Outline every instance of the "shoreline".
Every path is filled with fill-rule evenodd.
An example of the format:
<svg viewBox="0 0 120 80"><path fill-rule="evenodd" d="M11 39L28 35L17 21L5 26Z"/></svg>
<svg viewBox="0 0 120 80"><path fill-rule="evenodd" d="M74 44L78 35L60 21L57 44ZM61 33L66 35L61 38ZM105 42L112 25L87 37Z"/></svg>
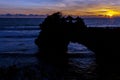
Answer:
<svg viewBox="0 0 120 80"><path fill-rule="evenodd" d="M15 56L19 57L17 56L22 57L36 57L36 54L34 53L30 54L18 53L0 53L0 58L1 56L4 57L9 57L7 56L12 57L17 57ZM95 54L87 53L68 53L68 57L71 58L84 58L88 57L93 58L95 57Z"/></svg>

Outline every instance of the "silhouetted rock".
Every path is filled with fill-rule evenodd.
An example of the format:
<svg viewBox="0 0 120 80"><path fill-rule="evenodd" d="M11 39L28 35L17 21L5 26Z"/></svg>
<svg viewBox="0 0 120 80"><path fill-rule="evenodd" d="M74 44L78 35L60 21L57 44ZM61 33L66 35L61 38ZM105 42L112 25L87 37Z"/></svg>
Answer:
<svg viewBox="0 0 120 80"><path fill-rule="evenodd" d="M76 18L75 22L73 22L74 18L73 18L70 16L69 16L66 18L65 18L61 15L62 14L58 12L56 13L55 13L47 17L41 25L40 23L40 27L41 31L38 37L35 41L36 44L39 48L39 52L37 54L38 59L42 59L44 63L44 65L48 65L44 62L51 64L55 66L54 69L56 69L56 70L59 74L60 75L64 74L65 71L68 63L68 59L67 54L68 49L67 48L70 41L76 41L76 35L80 32L83 27L85 27L86 29L86 27L82 19L80 18ZM80 29L80 31L78 27L82 27Z"/></svg>
<svg viewBox="0 0 120 80"><path fill-rule="evenodd" d="M69 16L66 18L63 17L61 13L57 12L58 13L55 13L47 17L41 25L40 23L40 27L41 31L38 37L35 41L36 45L38 46L40 50L39 49L40 53L39 52L38 56L43 56L49 58L47 57L57 58L59 60L58 58L65 57L66 55L67 49L68 51L67 47L70 41L74 41L72 42L76 41L77 34L79 34L82 30L87 28L83 20L84 19L82 19L78 17L75 19L70 16Z"/></svg>
<svg viewBox="0 0 120 80"><path fill-rule="evenodd" d="M103 80L118 80L118 78L116 77L120 76L120 64L119 66L120 57L119 55L120 51L119 44L120 46L120 40L119 36L120 32L120 28L112 28L114 29L106 28L88 28L82 31L78 34L80 36L75 36L80 38L77 38L76 42L80 43L86 46L95 53L96 57L96 62L98 66L97 67L98 75L98 79Z"/></svg>

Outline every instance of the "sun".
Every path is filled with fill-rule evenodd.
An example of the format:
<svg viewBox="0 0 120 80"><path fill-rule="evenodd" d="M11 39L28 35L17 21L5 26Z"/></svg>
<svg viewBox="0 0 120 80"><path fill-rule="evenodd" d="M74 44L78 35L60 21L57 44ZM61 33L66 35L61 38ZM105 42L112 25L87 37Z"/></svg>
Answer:
<svg viewBox="0 0 120 80"><path fill-rule="evenodd" d="M110 12L106 13L106 16L111 17L115 16L114 15L114 13Z"/></svg>
<svg viewBox="0 0 120 80"><path fill-rule="evenodd" d="M104 17L111 18L115 17L120 16L120 12L115 10L109 9L100 9L97 11L97 15L98 14Z"/></svg>
<svg viewBox="0 0 120 80"><path fill-rule="evenodd" d="M112 10L108 10L108 12L107 10L105 14L104 12L105 16L106 16L111 18L117 15L119 13L117 12Z"/></svg>
<svg viewBox="0 0 120 80"><path fill-rule="evenodd" d="M109 11L105 13L106 16L111 17L115 16L116 14L117 13L113 11Z"/></svg>

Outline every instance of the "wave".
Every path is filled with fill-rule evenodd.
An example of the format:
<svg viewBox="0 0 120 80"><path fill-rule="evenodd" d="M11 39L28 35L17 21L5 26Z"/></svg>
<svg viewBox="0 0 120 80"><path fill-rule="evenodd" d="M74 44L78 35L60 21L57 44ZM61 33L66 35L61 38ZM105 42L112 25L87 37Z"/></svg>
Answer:
<svg viewBox="0 0 120 80"><path fill-rule="evenodd" d="M42 18L0 18L0 27L13 26L37 26L45 20Z"/></svg>
<svg viewBox="0 0 120 80"><path fill-rule="evenodd" d="M0 27L0 30L39 30L40 29L39 26L8 26L4 27Z"/></svg>
<svg viewBox="0 0 120 80"><path fill-rule="evenodd" d="M10 30L14 30L18 31L23 30L39 30L39 28L1 28L0 31L6 30L4 31Z"/></svg>
<svg viewBox="0 0 120 80"><path fill-rule="evenodd" d="M1 30L0 38L34 38L32 37L36 38L39 34L40 31L38 30Z"/></svg>
<svg viewBox="0 0 120 80"><path fill-rule="evenodd" d="M36 38L38 37L33 35L31 36L0 36L0 38L15 38L13 39L20 38Z"/></svg>

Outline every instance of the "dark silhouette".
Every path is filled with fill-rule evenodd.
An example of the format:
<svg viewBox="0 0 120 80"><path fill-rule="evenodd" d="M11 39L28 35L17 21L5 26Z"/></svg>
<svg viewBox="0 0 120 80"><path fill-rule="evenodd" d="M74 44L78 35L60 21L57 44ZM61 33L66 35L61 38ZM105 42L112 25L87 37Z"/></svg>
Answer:
<svg viewBox="0 0 120 80"><path fill-rule="evenodd" d="M60 57L65 56L65 54L67 50L67 46L69 42L69 41L65 33L66 33L66 29L64 29L65 25L66 24L62 24L65 23L63 19L64 19L60 13L56 13L52 15L47 17L43 23L41 25L40 23L41 29L42 31L40 33L38 37L35 42L36 42L36 43L40 49L40 51L41 53L37 55L43 56L48 58L53 57L51 58L55 58L59 60L58 57L57 58L54 56L59 56Z"/></svg>
<svg viewBox="0 0 120 80"><path fill-rule="evenodd" d="M59 60L58 58L65 57L65 59L67 55L66 51L67 53L67 47L70 41L73 41L74 43L74 39L76 43L77 36L76 35L80 33L83 30L87 28L82 19L78 17L75 19L74 19L70 16L69 16L66 18L65 18L61 15L62 14L58 12L56 13L55 13L47 17L41 25L40 23L40 27L41 31L38 37L35 41L36 44L39 48L40 53L36 54L39 56L43 56L48 58L52 57L53 58L57 58ZM73 22L74 21L76 22Z"/></svg>
<svg viewBox="0 0 120 80"><path fill-rule="evenodd" d="M52 15L47 17L43 23L41 25L41 30L40 34L36 40L36 43L40 49L40 51L39 56L44 55L46 55L47 58L45 59L49 60L49 58L53 58L51 60L51 62L54 62L54 60L65 64L64 62L66 58L65 56L67 56L66 51L67 53L67 46L70 41L75 42L77 42L86 46L95 53L96 57L97 68L98 78L96 79L103 80L119 80L120 72L120 67L119 63L120 59L119 52L120 54L120 47L119 49L120 41L119 36L120 32L120 28L87 28L82 19L78 17L75 19L74 19L70 16L69 16L66 18L62 17L60 13L56 13ZM66 61L67 63L67 60Z"/></svg>
<svg viewBox="0 0 120 80"><path fill-rule="evenodd" d="M44 66L40 69L42 70L46 70L44 71L42 71L48 73L49 77L48 76L49 80L61 80L62 75L65 75L63 74L67 65L67 48L69 41L67 37L67 33L65 27L68 27L65 25L67 25L65 21L65 18L62 17L61 13L57 12L59 13L55 13L47 17L41 25L40 23L40 27L42 31L40 33L38 37L35 42L38 46L40 50L39 51L37 54L37 57L42 60L39 61L41 61L40 64ZM53 70L49 70L50 67ZM61 74L61 78L60 76ZM44 77L44 74L43 75Z"/></svg>
<svg viewBox="0 0 120 80"><path fill-rule="evenodd" d="M120 67L119 63L120 59L119 60L120 56L119 57L120 50L119 52L120 48L119 49L120 41L119 37L120 31L120 29L118 28L111 29L109 28L88 28L82 31L81 32L79 36L81 36L76 40L78 40L77 42L84 44L86 46L94 52L95 52L96 58L96 62L98 66L97 67L98 75L98 79L103 80L119 80L120 72Z"/></svg>
<svg viewBox="0 0 120 80"><path fill-rule="evenodd" d="M75 36L80 32L78 31L82 31L81 29L84 27L86 27L84 23L81 18L76 18L74 23L73 21L74 19L70 16L69 16L66 18L65 18L61 15L62 14L58 12L56 13L55 13L47 17L41 25L40 23L40 27L41 31L38 37L35 41L36 44L39 48L39 52L37 54L38 59L41 59L39 60L44 62L41 62L45 69L45 65L49 66L49 67L51 66L47 64L51 64L55 67L54 68L53 72L56 72L54 76L54 77L50 78L53 80L62 80L60 79L60 75L64 75L65 71L67 68L68 60L68 56L67 52L68 50L67 48L70 41L73 41L74 43L74 39L78 36ZM58 78L55 78L55 76L59 76ZM52 76L54 75L50 74L48 74ZM75 26L76 24L76 28ZM82 28L79 28L80 27Z"/></svg>

